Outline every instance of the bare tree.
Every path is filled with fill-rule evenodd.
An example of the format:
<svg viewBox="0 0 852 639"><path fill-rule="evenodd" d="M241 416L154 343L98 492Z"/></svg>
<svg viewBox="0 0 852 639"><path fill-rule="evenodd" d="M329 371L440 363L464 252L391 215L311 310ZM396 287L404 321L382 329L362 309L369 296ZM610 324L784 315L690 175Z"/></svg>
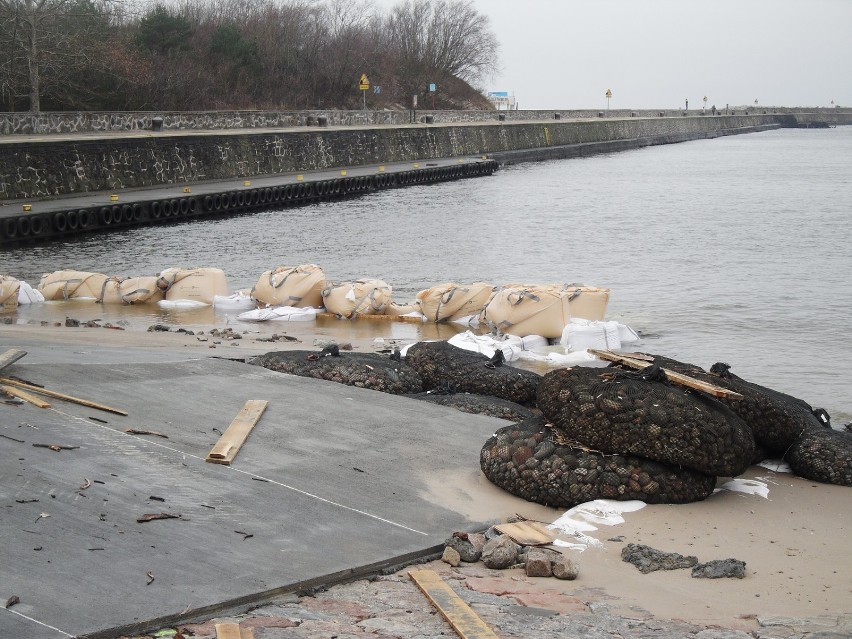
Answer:
<svg viewBox="0 0 852 639"><path fill-rule="evenodd" d="M109 24L108 8L119 0L0 0L0 14L4 19L8 35L6 39L9 46L9 80L19 85L24 85L29 98L29 111L39 112L45 83L59 84L71 78L75 71L93 62L95 51Z"/></svg>

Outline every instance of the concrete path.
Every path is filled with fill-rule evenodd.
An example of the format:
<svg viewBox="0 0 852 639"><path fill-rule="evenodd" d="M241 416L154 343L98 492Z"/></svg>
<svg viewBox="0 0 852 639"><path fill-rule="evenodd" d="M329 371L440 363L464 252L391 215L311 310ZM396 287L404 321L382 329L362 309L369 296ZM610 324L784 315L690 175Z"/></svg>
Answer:
<svg viewBox="0 0 852 639"><path fill-rule="evenodd" d="M443 475L476 474L480 445L503 422L380 393L281 374L235 362L211 359L184 360L161 353L146 363L117 362L112 352L103 361L90 355L86 363L26 363L26 357L5 371L53 389L125 409L130 416L122 417L55 400L53 409L0 405L0 509L0 601L17 594L21 603L0 612L0 637L116 636L246 606L267 596L325 582L324 575L357 574L442 543L449 531L475 527L478 523L430 498L427 482ZM204 463L204 457L247 399L268 399L269 407L230 467ZM176 513L179 518L138 523L143 514ZM55 361L68 361L65 345L52 345ZM130 435L127 428L156 431L169 437ZM126 358L139 362L151 357L144 349L135 349ZM78 448L56 452L31 444L56 444ZM35 362L52 359L44 353L33 353ZM2 338L1 348L13 346Z"/></svg>

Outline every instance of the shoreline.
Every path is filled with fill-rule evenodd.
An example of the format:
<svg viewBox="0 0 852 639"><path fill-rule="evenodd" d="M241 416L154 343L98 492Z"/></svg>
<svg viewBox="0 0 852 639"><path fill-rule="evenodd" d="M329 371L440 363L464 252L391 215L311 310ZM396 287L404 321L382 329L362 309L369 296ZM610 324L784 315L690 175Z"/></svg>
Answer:
<svg viewBox="0 0 852 639"><path fill-rule="evenodd" d="M847 487L823 484L753 466L741 478L764 483L769 496L719 490L703 501L680 505L651 505L624 515L624 524L604 526L589 534L602 542L602 547L590 547L580 553L568 552L581 566L577 582L527 578L515 569L491 576L531 584L529 588L545 597L555 594L604 602L609 610L625 618L647 618L682 621L749 632L759 627L758 618L771 617L813 620L840 615L852 615L852 534L852 510ZM131 362L157 355L173 360L251 355L278 349L313 348L313 339L329 339L329 333L313 325L286 324L287 332L301 341L270 343L247 339L235 341L237 347L199 342L196 336L179 333L147 333L83 328L71 329L24 325L0 325L3 346L24 348L36 342L45 349L32 349L24 362L36 364L60 360L70 346L72 360L84 364L89 357L118 355ZM457 476L424 476L427 501L455 508L474 521L504 520L516 514L546 522L554 521L563 512L517 499L488 482L475 464ZM643 543L663 551L696 555L701 562L732 557L747 562L745 579L694 579L684 570L643 574L619 558L625 543ZM376 351L376 342L356 335L352 342L355 351ZM488 570L480 565L469 565L470 570Z"/></svg>

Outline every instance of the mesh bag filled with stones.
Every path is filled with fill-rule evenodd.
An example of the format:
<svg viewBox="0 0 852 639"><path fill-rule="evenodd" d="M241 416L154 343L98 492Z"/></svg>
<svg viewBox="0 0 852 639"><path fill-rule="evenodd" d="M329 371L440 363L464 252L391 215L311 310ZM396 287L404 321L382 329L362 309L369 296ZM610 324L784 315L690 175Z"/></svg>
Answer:
<svg viewBox="0 0 852 639"><path fill-rule="evenodd" d="M492 483L514 495L530 501L552 507L567 508L596 499L639 500L652 504L665 503L678 504L702 500L712 493L716 482L714 477L697 472L674 467L631 455L606 455L586 449L559 444L553 441L555 433L545 426L541 417L501 428L485 443L480 454L480 465L484 474Z"/></svg>
<svg viewBox="0 0 852 639"><path fill-rule="evenodd" d="M449 388L456 392L464 392L501 398L524 405L533 405L536 398L536 389L541 378L538 374L510 366L489 364L490 359L481 354L461 349L442 341L440 342L419 342L408 349L405 360L407 364L417 371L423 381L424 389Z"/></svg>
<svg viewBox="0 0 852 639"><path fill-rule="evenodd" d="M314 351L294 350L267 353L250 359L248 363L284 373L336 382L352 386L395 394L407 394L421 392L422 384L419 375L403 362L393 360L382 355L365 353L347 353L336 356L323 356Z"/></svg>
<svg viewBox="0 0 852 639"><path fill-rule="evenodd" d="M827 429L808 431L792 444L785 456L793 471L799 476L816 481L852 487L852 433Z"/></svg>
<svg viewBox="0 0 852 639"><path fill-rule="evenodd" d="M717 476L736 476L745 471L752 462L755 444L750 430L731 410L715 400L667 382L649 381L624 375L621 371L577 367L553 371L544 376L539 387L538 404L545 417L570 439L588 447L608 453L631 454Z"/></svg>
<svg viewBox="0 0 852 639"><path fill-rule="evenodd" d="M490 396L467 393L450 393L424 392L410 395L410 397L436 404L454 408L462 412L473 414L479 414L519 422L535 417L538 411L521 405L517 403Z"/></svg>
<svg viewBox="0 0 852 639"><path fill-rule="evenodd" d="M729 406L751 429L757 446L765 450L768 455L780 455L805 432L815 429L823 429L827 425L814 414L814 409L805 401L745 380L729 372L727 364L717 363L708 372L697 366L660 356L651 355L659 366L669 369L741 394L743 399L720 398L720 401Z"/></svg>

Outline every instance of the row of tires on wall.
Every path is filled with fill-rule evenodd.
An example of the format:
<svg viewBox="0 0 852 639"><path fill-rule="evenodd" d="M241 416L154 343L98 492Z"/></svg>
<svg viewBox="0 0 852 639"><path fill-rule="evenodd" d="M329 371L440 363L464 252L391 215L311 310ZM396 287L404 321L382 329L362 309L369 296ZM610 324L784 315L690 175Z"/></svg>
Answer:
<svg viewBox="0 0 852 639"><path fill-rule="evenodd" d="M491 174L498 166L494 160L443 167L429 167L394 173L382 173L366 176L344 177L321 181L303 182L259 188L249 188L199 196L186 196L139 202L107 205L6 218L0 224L0 242L16 242L51 238L95 230L108 230L135 225L174 222L201 215L238 213L281 206L294 206L320 201L354 196L383 189L430 183Z"/></svg>

